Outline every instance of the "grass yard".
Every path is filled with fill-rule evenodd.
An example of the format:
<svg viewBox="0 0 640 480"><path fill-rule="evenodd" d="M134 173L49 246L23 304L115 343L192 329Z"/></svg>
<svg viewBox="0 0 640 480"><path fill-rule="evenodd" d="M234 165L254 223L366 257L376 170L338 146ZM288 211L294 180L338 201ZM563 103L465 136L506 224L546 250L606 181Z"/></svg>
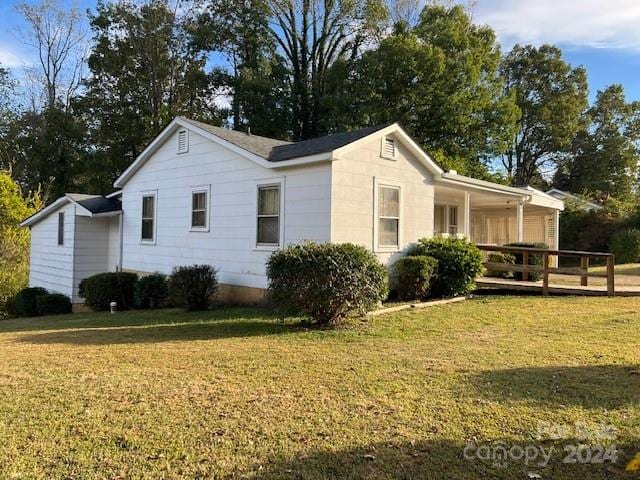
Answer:
<svg viewBox="0 0 640 480"><path fill-rule="evenodd" d="M332 478L505 479L638 479L638 473L625 473L625 465L640 449L640 298L492 297L380 316L354 328L335 331L312 331L289 322L282 322L257 309L230 309L190 314L174 311L79 315L0 322L0 478L259 478L328 479ZM565 445L604 443L593 436L604 425L612 425L619 456L616 464L562 464ZM464 450L491 443L556 449L546 468L520 459L496 463L490 459L465 459ZM539 425L560 427L560 438L538 437Z"/></svg>

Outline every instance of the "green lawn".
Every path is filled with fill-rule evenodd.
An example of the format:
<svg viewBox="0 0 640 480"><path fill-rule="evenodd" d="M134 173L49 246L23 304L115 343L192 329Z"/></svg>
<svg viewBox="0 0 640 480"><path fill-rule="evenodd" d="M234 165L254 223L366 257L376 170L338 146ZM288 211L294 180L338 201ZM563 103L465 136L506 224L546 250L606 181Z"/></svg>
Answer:
<svg viewBox="0 0 640 480"><path fill-rule="evenodd" d="M625 470L625 465L640 449L640 298L493 297L381 316L339 331L309 331L292 322L281 322L258 309L231 309L189 314L175 311L80 315L0 322L0 478L305 478L529 479L573 479L638 478ZM583 443L593 446L602 440L577 440L576 421L581 429L597 430L601 424L613 426L620 459L615 464L563 464L561 459L565 445ZM497 466L491 460L465 460L463 449L499 441L505 444L557 449L547 468L513 460ZM567 428L561 439L536 438L540 422Z"/></svg>

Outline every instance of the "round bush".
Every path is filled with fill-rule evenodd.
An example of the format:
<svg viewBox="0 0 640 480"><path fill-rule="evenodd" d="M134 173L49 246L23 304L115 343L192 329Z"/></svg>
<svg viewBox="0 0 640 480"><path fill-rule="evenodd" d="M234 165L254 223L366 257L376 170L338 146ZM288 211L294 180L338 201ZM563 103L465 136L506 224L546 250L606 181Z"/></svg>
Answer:
<svg viewBox="0 0 640 480"><path fill-rule="evenodd" d="M611 240L610 250L615 256L615 261L620 264L627 263L634 263L640 261L640 230L636 229L628 229L615 233Z"/></svg>
<svg viewBox="0 0 640 480"><path fill-rule="evenodd" d="M160 273L156 273L147 276L141 277L136 284L135 295L136 308L149 309L162 308L166 306L168 302L168 285L166 276Z"/></svg>
<svg viewBox="0 0 640 480"><path fill-rule="evenodd" d="M370 251L363 247L349 243L339 244L306 242L302 244L292 245L273 253L267 263L267 273L271 298L282 314L304 314L320 325L334 324L350 315L361 315L374 308L387 296L388 290L386 269Z"/></svg>
<svg viewBox="0 0 640 480"><path fill-rule="evenodd" d="M435 258L427 256L411 256L401 258L394 263L393 268L397 293L399 299L408 300L423 299L427 297L429 293L433 277L437 269L438 262Z"/></svg>
<svg viewBox="0 0 640 480"><path fill-rule="evenodd" d="M488 261L493 263L516 264L516 259L514 255L507 253L493 252L488 255ZM489 277L510 279L514 277L514 272L510 271L496 270L488 270L485 272L485 276Z"/></svg>
<svg viewBox="0 0 640 480"><path fill-rule="evenodd" d="M173 305L183 308L188 311L201 310L205 310L209 308L218 289L217 277L215 268L209 265L195 265L191 266L176 267L170 277L168 283L169 299Z"/></svg>
<svg viewBox="0 0 640 480"><path fill-rule="evenodd" d="M483 261L481 252L474 244L465 239L449 237L445 238L438 237L422 239L409 249L408 256L429 256L435 258L438 263L437 271L431 287L432 296L448 297L470 293L474 288L476 279L483 270Z"/></svg>
<svg viewBox="0 0 640 480"><path fill-rule="evenodd" d="M39 315L51 315L68 314L72 312L72 304L70 298L65 295L56 293L49 293L49 294L38 296L36 299L37 309Z"/></svg>
<svg viewBox="0 0 640 480"><path fill-rule="evenodd" d="M537 242L513 242L505 244L505 246L542 249L549 249L549 246L545 243ZM528 259L528 265L543 266L543 256L536 254L529 254ZM528 281L537 281L541 279L543 275L539 272L528 272ZM515 264L522 265L524 262L523 254L519 253L514 253L513 255L515 259ZM524 280L523 272L514 272L513 277L516 280Z"/></svg>
<svg viewBox="0 0 640 480"><path fill-rule="evenodd" d="M138 277L135 273L121 272L111 272L98 274L87 278L81 281L79 287L79 295L85 299L85 303L93 309L97 311L105 311L110 309L110 303L116 301L119 309L131 309L135 304L135 288Z"/></svg>
<svg viewBox="0 0 640 480"><path fill-rule="evenodd" d="M49 294L46 289L38 287L29 287L21 290L7 301L6 308L8 315L12 317L32 317L38 315L37 298Z"/></svg>

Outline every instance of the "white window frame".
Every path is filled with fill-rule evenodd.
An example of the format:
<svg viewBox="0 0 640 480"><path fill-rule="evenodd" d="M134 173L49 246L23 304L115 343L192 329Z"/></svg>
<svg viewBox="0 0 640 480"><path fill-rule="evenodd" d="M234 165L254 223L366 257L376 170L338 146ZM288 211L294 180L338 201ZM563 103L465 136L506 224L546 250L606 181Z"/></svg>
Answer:
<svg viewBox="0 0 640 480"><path fill-rule="evenodd" d="M208 232L210 228L210 206L211 204L210 185L205 185L199 186L192 187L191 192L189 199L189 224L191 232ZM205 206L205 227L197 226L193 226L193 196L198 193L204 193L206 197Z"/></svg>
<svg viewBox="0 0 640 480"><path fill-rule="evenodd" d="M374 198L373 237L374 252L397 252L401 250L403 243L403 198L402 185L396 181L374 178ZM381 187L392 188L397 189L399 198L398 225L398 245L380 245L379 240L379 223L380 219L379 214L379 195Z"/></svg>
<svg viewBox="0 0 640 480"><path fill-rule="evenodd" d="M444 208L445 214L445 219L444 232L441 232L439 236L444 237L458 237L460 233L460 212L461 208L458 203L453 203L444 201L446 202L438 202L434 203L434 236L436 235L435 224L435 207L436 205ZM457 223L452 225L451 220L451 208L455 208L457 212ZM453 225L457 226L456 227L456 233L451 233L450 230Z"/></svg>
<svg viewBox="0 0 640 480"><path fill-rule="evenodd" d="M140 243L144 245L155 245L157 240L158 204L158 199L157 190L153 190L151 191L145 191L141 192L140 201L141 210L140 221ZM153 239L146 239L142 238L142 234L143 208L144 198L148 197L154 197L153 227L152 229Z"/></svg>
<svg viewBox="0 0 640 480"><path fill-rule="evenodd" d="M274 251L280 248L284 245L285 215L285 181L284 177L280 177L273 179L266 179L255 182L255 193L253 238L254 246L254 250L261 251ZM279 229L279 240L277 244L272 244L258 243L258 217L259 197L260 189L267 187L279 187L279 221L278 225Z"/></svg>
<svg viewBox="0 0 640 480"><path fill-rule="evenodd" d="M181 154L188 153L189 149L189 130L184 128L177 131L177 141L176 150L178 154ZM185 136L185 148L181 150L180 147L180 137L183 133Z"/></svg>
<svg viewBox="0 0 640 480"><path fill-rule="evenodd" d="M383 158L390 160L397 160L398 143L396 139L390 136L389 136L384 135L381 139L381 151L380 156ZM394 154L391 156L386 153L386 149L385 148L387 140L389 140L393 142L394 146Z"/></svg>

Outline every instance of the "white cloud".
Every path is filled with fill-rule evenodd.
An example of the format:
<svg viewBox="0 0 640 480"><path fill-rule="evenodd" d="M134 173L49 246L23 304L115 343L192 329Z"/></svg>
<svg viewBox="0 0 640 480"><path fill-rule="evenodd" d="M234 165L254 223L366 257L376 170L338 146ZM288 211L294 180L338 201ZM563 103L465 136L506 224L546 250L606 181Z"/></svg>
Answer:
<svg viewBox="0 0 640 480"><path fill-rule="evenodd" d="M518 42L538 44L547 43L596 48L610 48L640 51L640 2L636 0L480 0L472 12L475 23L488 24L495 30L501 42L506 48Z"/></svg>
<svg viewBox="0 0 640 480"><path fill-rule="evenodd" d="M0 66L12 68L19 67L23 67L28 65L32 63L28 58L28 57L19 51L9 48L5 45L0 45Z"/></svg>

